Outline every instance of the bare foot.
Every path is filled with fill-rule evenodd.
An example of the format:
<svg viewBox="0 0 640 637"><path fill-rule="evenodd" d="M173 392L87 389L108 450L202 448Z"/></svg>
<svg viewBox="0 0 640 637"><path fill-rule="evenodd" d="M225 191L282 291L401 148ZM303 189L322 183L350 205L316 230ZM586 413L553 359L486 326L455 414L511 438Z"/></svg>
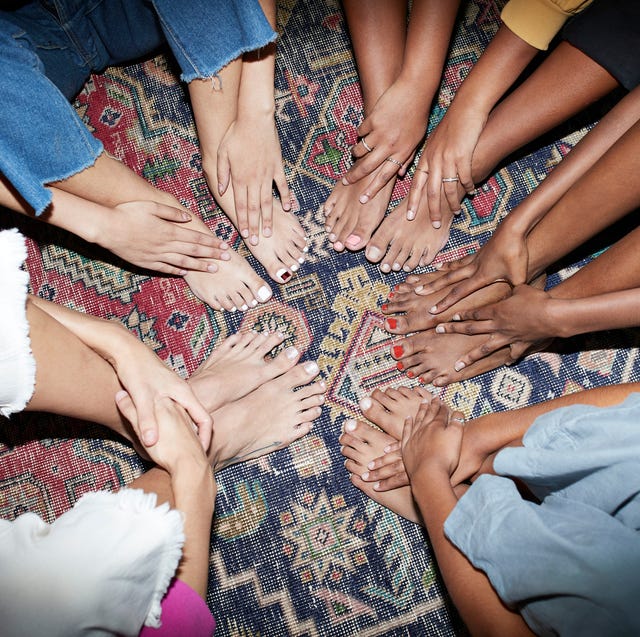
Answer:
<svg viewBox="0 0 640 637"><path fill-rule="evenodd" d="M381 306L383 314L399 314L398 316L390 317L385 320L385 329L392 334L405 334L430 329L441 323L448 321L458 312L469 309L474 309L505 298L511 290L509 283L496 282L470 295L448 309L438 314L431 314L430 309L448 293L451 288L445 288L429 295L420 295L415 293L412 288L404 288L394 289L389 295L389 301Z"/></svg>
<svg viewBox="0 0 640 637"><path fill-rule="evenodd" d="M365 204L359 202L360 187L358 183L346 186L340 182L336 183L334 189L324 205L324 209L326 218L325 225L329 240L336 251L341 252L346 248L352 251L356 251L365 247L376 229L385 216L396 180L392 178L378 194Z"/></svg>
<svg viewBox="0 0 640 637"><path fill-rule="evenodd" d="M286 283L300 267L304 263L307 250L307 238L304 230L293 213L284 211L279 200L274 198L273 204L272 235L267 237L262 234L257 245L246 240L245 244L254 257L263 265L271 278L279 283ZM231 183L222 197L216 192L214 193L217 203L237 228L237 218L234 201L233 187Z"/></svg>
<svg viewBox="0 0 640 637"><path fill-rule="evenodd" d="M388 434L397 440L401 439L405 417L414 417L424 400L430 400L432 396L426 389L418 387L414 388L401 387L397 389L388 388L383 391L377 389L368 397L363 398L359 404L364 415Z"/></svg>
<svg viewBox="0 0 640 637"><path fill-rule="evenodd" d="M366 482L359 477L368 472L368 466L371 461L383 455L385 448L396 442L394 438L361 421L347 420L344 424L342 433L339 439L341 446L341 452L346 459L345 466L349 472L352 484L370 498L399 515L414 523L424 525L417 506L414 500L409 486L405 486L389 491L381 492L376 490L376 483Z"/></svg>
<svg viewBox="0 0 640 637"><path fill-rule="evenodd" d="M397 366L399 370L405 372L409 378L417 378L423 383L441 387L453 382L457 382L471 378L480 374L514 362L509 347L505 347L470 365L458 370L454 367L461 356L471 350L483 344L486 340L486 335L439 334L432 330L425 330L400 340L392 348L392 355L398 361Z"/></svg>
<svg viewBox="0 0 640 637"><path fill-rule="evenodd" d="M234 334L225 339L190 377L189 382L204 407L211 413L228 403L245 396L263 384L281 375L291 368L299 360L300 352L294 347L289 347L275 357L268 356L269 352L282 343L285 337L282 333L264 331L260 332L251 331Z"/></svg>
<svg viewBox="0 0 640 637"><path fill-rule="evenodd" d="M313 420L319 417L324 400L325 382L310 383L320 372L316 362L309 361L295 366L276 378L268 381L247 395L220 408L213 413L214 427L210 458L215 472L219 471L233 464L257 458L285 447L311 430Z"/></svg>
<svg viewBox="0 0 640 637"><path fill-rule="evenodd" d="M380 262L380 270L385 273L402 270L410 272L420 265L429 265L448 241L453 215L447 207L443 212L442 225L438 230L434 228L428 216L424 210L412 220L407 219L408 196L400 204L387 215L373 235L367 246L365 254L368 260L373 263Z"/></svg>

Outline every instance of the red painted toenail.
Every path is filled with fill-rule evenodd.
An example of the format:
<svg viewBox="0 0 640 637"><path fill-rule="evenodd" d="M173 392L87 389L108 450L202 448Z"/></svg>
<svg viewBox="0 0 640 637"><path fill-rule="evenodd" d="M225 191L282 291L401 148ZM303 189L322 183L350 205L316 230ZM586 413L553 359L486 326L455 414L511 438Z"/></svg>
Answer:
<svg viewBox="0 0 640 637"><path fill-rule="evenodd" d="M412 379L415 377L415 373L411 371L408 371L407 374L408 377Z"/></svg>
<svg viewBox="0 0 640 637"><path fill-rule="evenodd" d="M285 272L281 275L281 279L286 282L291 276L291 273L289 272Z"/></svg>
<svg viewBox="0 0 640 637"><path fill-rule="evenodd" d="M403 371L404 370L404 366L402 362L397 362L396 367L399 371Z"/></svg>
<svg viewBox="0 0 640 637"><path fill-rule="evenodd" d="M400 288L399 284L396 284L393 289L396 291L399 290L399 286Z"/></svg>
<svg viewBox="0 0 640 637"><path fill-rule="evenodd" d="M384 313L385 312L388 310L388 304L385 303L381 305L381 308Z"/></svg>
<svg viewBox="0 0 640 637"><path fill-rule="evenodd" d="M397 345L393 347L393 354L394 358L400 358L404 354L404 350L403 346L399 345Z"/></svg>
<svg viewBox="0 0 640 637"><path fill-rule="evenodd" d="M387 324L390 329L396 329L397 327L397 320L394 318L389 318L391 319L387 319Z"/></svg>
<svg viewBox="0 0 640 637"><path fill-rule="evenodd" d="M419 379L418 379L420 383L425 384L426 384L426 382L424 378L423 377L419 377Z"/></svg>
<svg viewBox="0 0 640 637"><path fill-rule="evenodd" d="M389 299L393 299L393 298L395 294L393 291L389 293L388 296Z"/></svg>

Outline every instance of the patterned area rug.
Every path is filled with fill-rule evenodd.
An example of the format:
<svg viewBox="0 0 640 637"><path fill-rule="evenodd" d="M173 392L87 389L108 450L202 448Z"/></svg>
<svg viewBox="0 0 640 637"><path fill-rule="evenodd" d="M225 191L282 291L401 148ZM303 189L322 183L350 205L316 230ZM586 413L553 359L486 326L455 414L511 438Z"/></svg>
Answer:
<svg viewBox="0 0 640 637"><path fill-rule="evenodd" d="M289 182L296 197L296 212L310 239L309 259L297 276L277 290L272 301L243 315L211 311L194 297L181 279L150 277L128 271L110 257L65 234L3 215L3 225L19 225L30 238L28 267L34 293L85 312L122 321L178 373L190 374L223 338L239 329L279 329L319 365L327 386L326 405L311 434L284 451L221 472L211 552L208 603L218 619L221 636L456 635L461 629L443 590L424 532L365 498L351 486L336 442L345 417L359 417L358 400L376 388L415 384L396 370L378 308L402 275L384 275L360 253L336 255L327 243L320 207L348 162L362 113L360 92L344 19L338 1L282 0L276 87L277 116ZM79 114L112 153L159 187L175 194L223 237L239 247L238 235L215 207L204 179L192 116L171 60L161 56L134 66L113 69L92 78L76 102ZM95 427L33 413L4 423L0 459L0 515L10 520L29 509L52 521L88 490L109 489L128 482L143 469L135 453ZM522 362L440 390L445 400L469 416L518 407L584 388L639 379L637 330L572 339L561 351L533 355ZM455 223L451 240L439 258L446 260L478 248L501 218L531 191L585 131L579 131L519 159L489 178ZM475 0L460 18L431 126L439 120L459 84L498 27L499 2ZM408 191L407 179L393 192L396 201ZM555 276L555 280L570 273L573 266ZM71 438L55 437L67 430Z"/></svg>

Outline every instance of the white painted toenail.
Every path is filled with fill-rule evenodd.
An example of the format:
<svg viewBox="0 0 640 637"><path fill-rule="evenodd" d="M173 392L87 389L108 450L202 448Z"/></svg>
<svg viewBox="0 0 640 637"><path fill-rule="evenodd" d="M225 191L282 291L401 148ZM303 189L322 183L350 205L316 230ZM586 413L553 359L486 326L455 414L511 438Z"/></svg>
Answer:
<svg viewBox="0 0 640 637"><path fill-rule="evenodd" d="M458 361L454 364L454 368L456 371L460 371L465 368L466 364L462 361Z"/></svg>
<svg viewBox="0 0 640 637"><path fill-rule="evenodd" d="M298 262L301 266L305 261L305 259L303 257L300 257L298 258Z"/></svg>
<svg viewBox="0 0 640 637"><path fill-rule="evenodd" d="M299 268L299 266L296 262L296 264L292 264L290 267L290 269L292 272L296 272Z"/></svg>
<svg viewBox="0 0 640 637"><path fill-rule="evenodd" d="M380 266L380 270L384 273L389 273L391 269L389 265L385 263Z"/></svg>
<svg viewBox="0 0 640 637"><path fill-rule="evenodd" d="M256 299L253 299L251 302L251 306L253 307L257 306L258 302Z"/></svg>
<svg viewBox="0 0 640 637"><path fill-rule="evenodd" d="M293 360L298 356L299 352L295 347L289 347L285 349L285 355L289 360Z"/></svg>
<svg viewBox="0 0 640 637"><path fill-rule="evenodd" d="M365 397L360 401L359 405L362 411L364 411L368 410L372 406L372 402L371 398L367 397Z"/></svg>
<svg viewBox="0 0 640 637"><path fill-rule="evenodd" d="M319 372L319 368L317 364L313 361L308 362L304 364L304 369L309 375L316 374Z"/></svg>
<svg viewBox="0 0 640 637"><path fill-rule="evenodd" d="M381 256L381 251L378 247L371 246L366 250L366 255L369 259L370 260L374 261L378 261Z"/></svg>
<svg viewBox="0 0 640 637"><path fill-rule="evenodd" d="M345 430L350 431L354 431L356 428L356 422L350 419L346 421L344 426Z"/></svg>
<svg viewBox="0 0 640 637"><path fill-rule="evenodd" d="M260 301L263 302L267 301L272 295L272 291L267 285L260 287L257 293L257 296Z"/></svg>
<svg viewBox="0 0 640 637"><path fill-rule="evenodd" d="M234 306L228 311L235 312L237 311L237 308Z"/></svg>
<svg viewBox="0 0 640 637"><path fill-rule="evenodd" d="M305 246L302 251L305 253L308 253L309 249L308 246Z"/></svg>
<svg viewBox="0 0 640 637"><path fill-rule="evenodd" d="M248 305L244 304L240 308L243 312L248 310Z"/></svg>
<svg viewBox="0 0 640 637"><path fill-rule="evenodd" d="M399 271L401 268L401 264L394 262L392 269L395 271Z"/></svg>

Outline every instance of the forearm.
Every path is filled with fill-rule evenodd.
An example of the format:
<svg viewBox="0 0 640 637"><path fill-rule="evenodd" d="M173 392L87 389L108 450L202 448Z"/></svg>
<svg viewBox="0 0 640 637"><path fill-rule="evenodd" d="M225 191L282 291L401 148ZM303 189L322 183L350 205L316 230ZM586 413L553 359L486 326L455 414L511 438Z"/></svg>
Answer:
<svg viewBox="0 0 640 637"><path fill-rule="evenodd" d="M509 30L503 24L476 63L458 91L450 108L471 110L483 113L487 116L495 105L536 55L539 51L527 43Z"/></svg>
<svg viewBox="0 0 640 637"><path fill-rule="evenodd" d="M425 110L427 116L434 96L440 83L450 39L460 2L456 0L414 0L411 11L402 66L399 79L408 83L415 87L416 93L412 107Z"/></svg>
<svg viewBox="0 0 640 637"><path fill-rule="evenodd" d="M205 599L207 590L211 527L216 493L216 486L210 465L193 465L171 476L171 483L176 508L184 514L184 525L185 541L182 558L176 576L186 583Z"/></svg>
<svg viewBox="0 0 640 637"><path fill-rule="evenodd" d="M444 522L457 503L457 498L449 482L449 477L443 472L434 473L424 469L411 478L412 491L423 517L439 568L447 590L467 627L472 635L527 635L531 634L519 614L512 612L504 606L484 573L474 568L464 555L444 535Z"/></svg>

